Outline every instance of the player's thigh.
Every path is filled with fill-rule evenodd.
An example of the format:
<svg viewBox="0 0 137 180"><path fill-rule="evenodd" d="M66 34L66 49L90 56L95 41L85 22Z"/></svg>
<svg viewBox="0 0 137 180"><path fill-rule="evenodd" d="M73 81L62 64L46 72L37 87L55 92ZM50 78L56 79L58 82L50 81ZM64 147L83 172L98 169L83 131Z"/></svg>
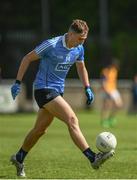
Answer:
<svg viewBox="0 0 137 180"><path fill-rule="evenodd" d="M34 126L35 129L44 130L50 125L53 120L54 116L49 112L45 109L44 108L40 108L38 112L38 114L36 122Z"/></svg>
<svg viewBox="0 0 137 180"><path fill-rule="evenodd" d="M78 123L78 120L74 112L68 103L60 96L56 97L56 98L45 105L44 104L45 109L46 109L54 116L55 116L61 120L67 123L69 122L67 121L75 121L75 123Z"/></svg>

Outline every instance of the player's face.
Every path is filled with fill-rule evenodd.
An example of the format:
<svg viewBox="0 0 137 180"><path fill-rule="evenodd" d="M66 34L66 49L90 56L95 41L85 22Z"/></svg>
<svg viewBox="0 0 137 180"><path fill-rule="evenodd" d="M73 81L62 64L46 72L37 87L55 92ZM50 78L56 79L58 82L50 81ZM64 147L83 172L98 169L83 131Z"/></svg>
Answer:
<svg viewBox="0 0 137 180"><path fill-rule="evenodd" d="M77 33L71 33L71 42L74 48L75 47L79 45L79 44L83 44L85 41L87 37L87 34L89 33L86 32L81 34Z"/></svg>

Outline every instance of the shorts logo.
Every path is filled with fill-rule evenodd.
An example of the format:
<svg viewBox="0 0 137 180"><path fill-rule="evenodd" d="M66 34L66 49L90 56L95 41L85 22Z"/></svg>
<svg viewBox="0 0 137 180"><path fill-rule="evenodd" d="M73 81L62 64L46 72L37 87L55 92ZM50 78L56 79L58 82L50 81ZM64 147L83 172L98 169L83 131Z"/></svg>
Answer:
<svg viewBox="0 0 137 180"><path fill-rule="evenodd" d="M57 71L68 71L69 69L72 65L73 64L67 63L58 63L55 69Z"/></svg>
<svg viewBox="0 0 137 180"><path fill-rule="evenodd" d="M51 94L47 94L46 97L48 99L49 99L53 96Z"/></svg>

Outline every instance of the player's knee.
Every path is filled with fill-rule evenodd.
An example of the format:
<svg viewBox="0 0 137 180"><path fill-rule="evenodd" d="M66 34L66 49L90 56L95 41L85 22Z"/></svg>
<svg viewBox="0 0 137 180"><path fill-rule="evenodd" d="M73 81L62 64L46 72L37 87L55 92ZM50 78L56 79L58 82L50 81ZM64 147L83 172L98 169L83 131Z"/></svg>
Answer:
<svg viewBox="0 0 137 180"><path fill-rule="evenodd" d="M123 103L120 101L115 103L115 107L117 111L122 109L123 107Z"/></svg>
<svg viewBox="0 0 137 180"><path fill-rule="evenodd" d="M70 130L71 128L73 130L78 128L78 121L76 117L74 116L70 116L68 119L67 124Z"/></svg>

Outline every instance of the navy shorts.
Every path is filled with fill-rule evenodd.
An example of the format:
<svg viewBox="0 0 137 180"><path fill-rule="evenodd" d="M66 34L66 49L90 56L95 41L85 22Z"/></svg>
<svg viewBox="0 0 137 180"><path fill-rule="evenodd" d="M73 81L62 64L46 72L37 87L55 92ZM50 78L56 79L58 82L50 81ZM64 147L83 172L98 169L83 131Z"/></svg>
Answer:
<svg viewBox="0 0 137 180"><path fill-rule="evenodd" d="M54 89L38 89L34 90L34 96L37 103L39 107L39 108L43 108L43 106L52 100L56 98L56 97L61 95L62 97L63 95L63 93L60 93L58 92Z"/></svg>

